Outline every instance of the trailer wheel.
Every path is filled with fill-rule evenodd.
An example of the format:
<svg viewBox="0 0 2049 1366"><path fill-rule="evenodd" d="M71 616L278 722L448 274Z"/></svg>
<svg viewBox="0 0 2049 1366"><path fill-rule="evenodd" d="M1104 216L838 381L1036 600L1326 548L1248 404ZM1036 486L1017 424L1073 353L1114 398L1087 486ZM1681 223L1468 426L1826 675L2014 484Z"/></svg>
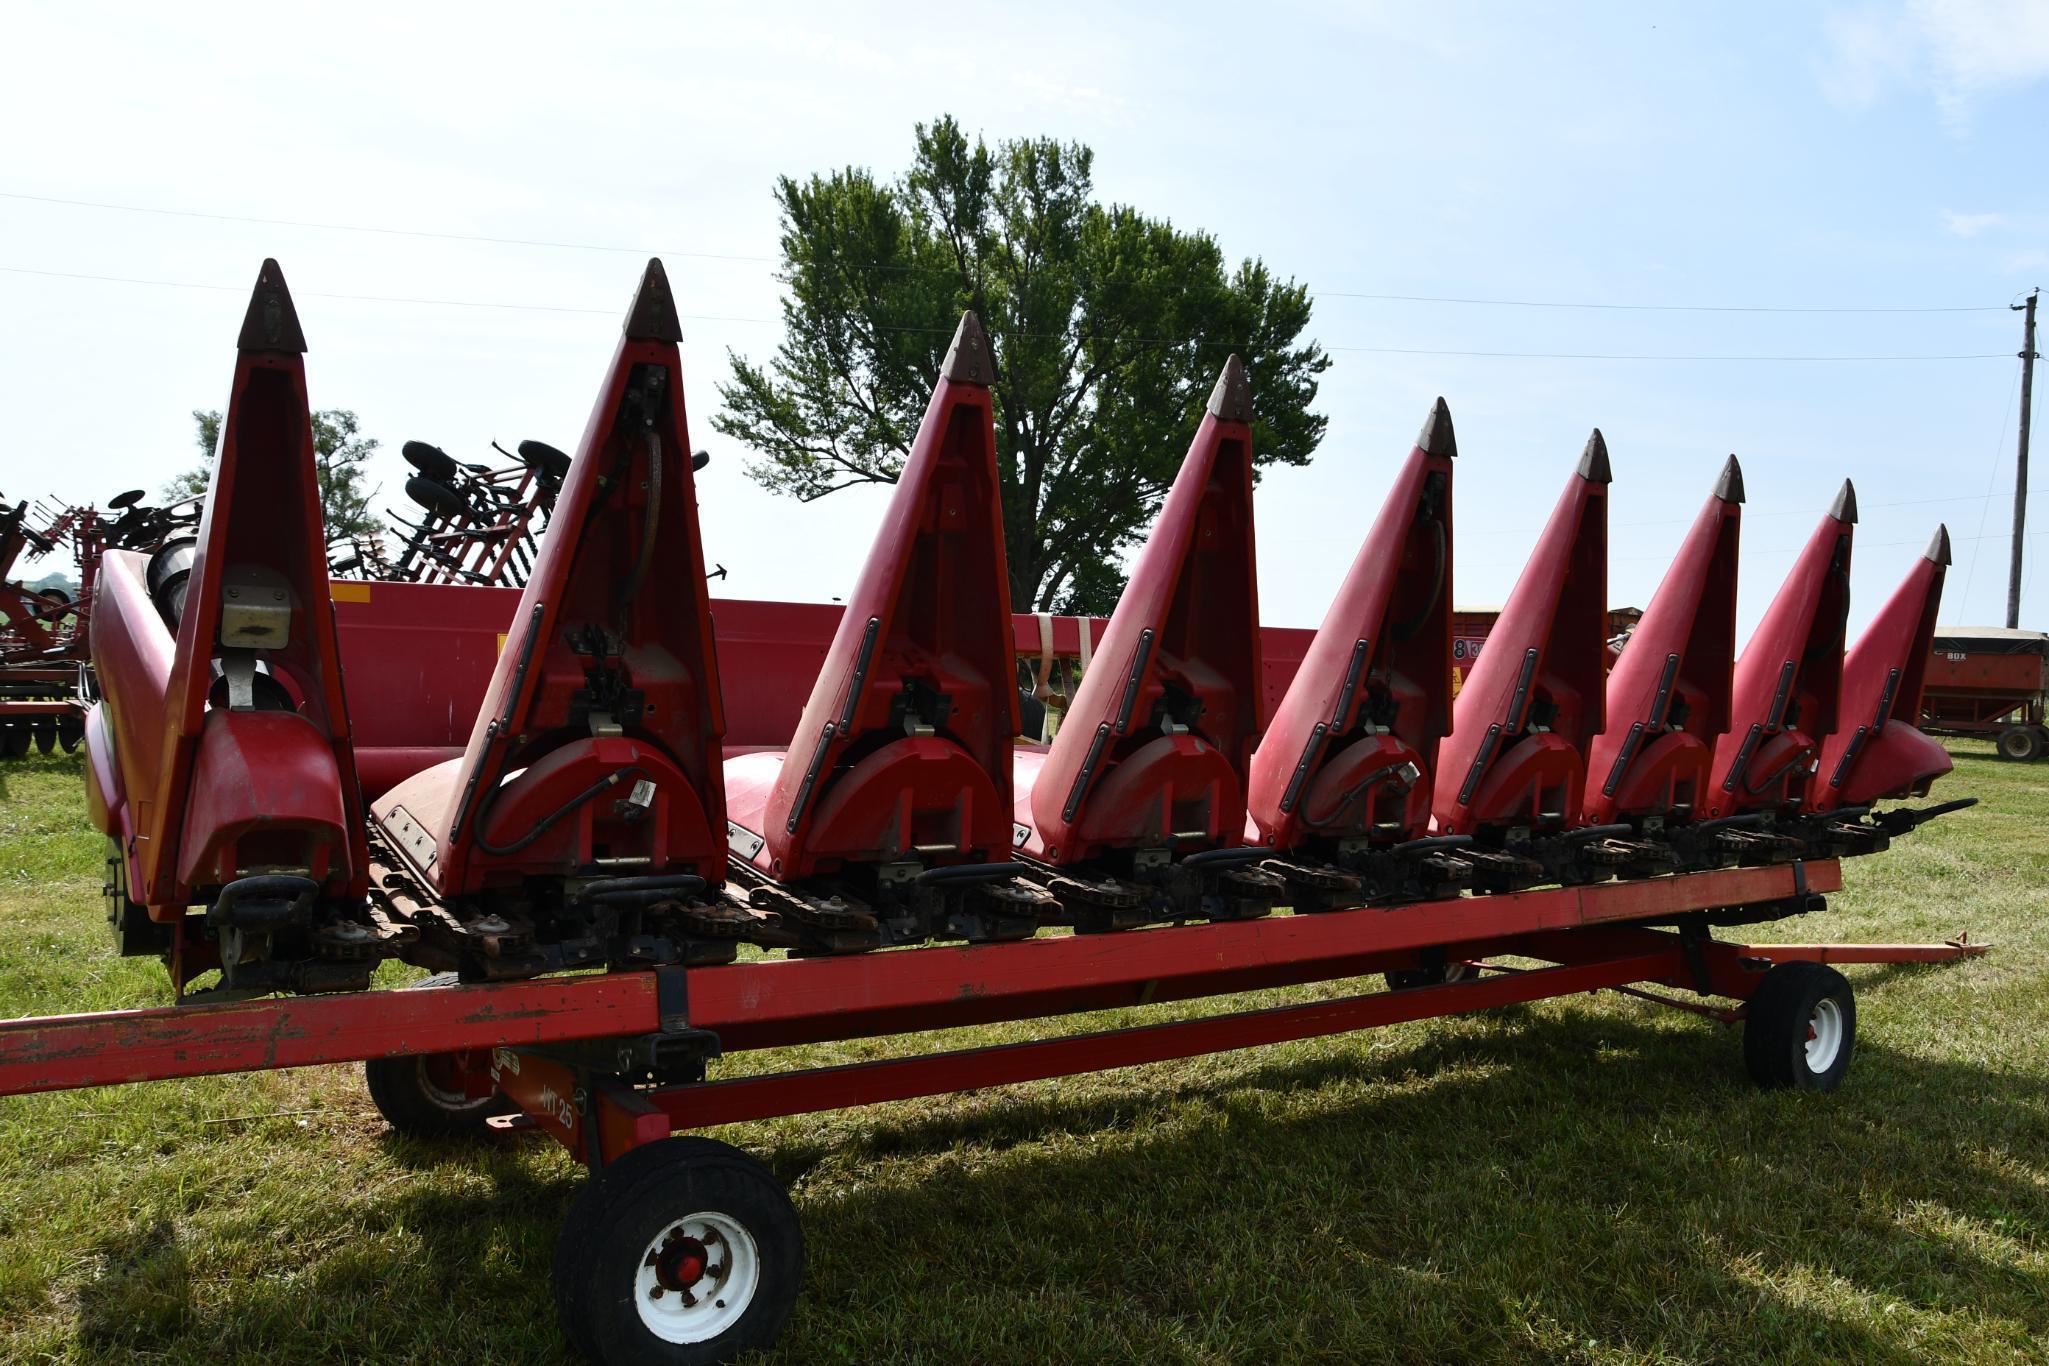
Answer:
<svg viewBox="0 0 2049 1366"><path fill-rule="evenodd" d="M394 1130L409 1137L438 1140L480 1133L492 1116L515 1113L516 1107L499 1093L476 1097L464 1083L464 1069L456 1054L444 1053L370 1059L363 1064L366 1086L374 1105ZM408 989L430 989L457 985L457 973L442 973L409 985Z"/></svg>
<svg viewBox="0 0 2049 1366"><path fill-rule="evenodd" d="M1744 1030L1745 1063L1753 1081L1761 1088L1832 1091L1839 1085L1850 1064L1855 1044L1856 1013L1852 985L1839 971L1820 963L1794 960L1771 968L1749 1001Z"/></svg>
<svg viewBox="0 0 2049 1366"><path fill-rule="evenodd" d="M2006 759L2023 762L2035 760L2041 753L2043 747L2041 733L2031 726L2015 726L2002 731L1997 738L1996 744L1999 755Z"/></svg>
<svg viewBox="0 0 2049 1366"><path fill-rule="evenodd" d="M796 1212L781 1186L763 1165L728 1145L694 1137L663 1140L635 1149L597 1174L570 1208L558 1241L554 1266L557 1304L570 1340L587 1355L610 1366L706 1366L774 1345L787 1324L801 1284L803 1239Z"/></svg>

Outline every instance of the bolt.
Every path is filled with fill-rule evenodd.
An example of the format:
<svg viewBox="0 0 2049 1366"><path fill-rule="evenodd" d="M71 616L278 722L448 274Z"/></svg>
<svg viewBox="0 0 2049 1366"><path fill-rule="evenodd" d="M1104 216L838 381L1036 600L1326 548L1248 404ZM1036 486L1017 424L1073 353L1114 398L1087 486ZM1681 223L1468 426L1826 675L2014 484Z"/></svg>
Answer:
<svg viewBox="0 0 2049 1366"><path fill-rule="evenodd" d="M716 1264L709 1264L704 1268L703 1276L716 1279L724 1274L724 1266Z"/></svg>
<svg viewBox="0 0 2049 1366"><path fill-rule="evenodd" d="M660 1299L665 1293L664 1288L658 1285L651 1288L648 1295L652 1299Z"/></svg>

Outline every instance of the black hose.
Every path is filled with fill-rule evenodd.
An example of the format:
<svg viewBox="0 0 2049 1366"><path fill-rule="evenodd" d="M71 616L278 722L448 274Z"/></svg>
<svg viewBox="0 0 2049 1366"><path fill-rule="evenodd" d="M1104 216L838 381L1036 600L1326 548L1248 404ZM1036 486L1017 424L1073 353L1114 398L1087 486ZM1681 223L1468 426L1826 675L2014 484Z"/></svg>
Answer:
<svg viewBox="0 0 2049 1366"><path fill-rule="evenodd" d="M981 881L1021 875L1027 871L1027 865L1019 862L950 865L922 870L916 879L919 883L928 885L945 883Z"/></svg>
<svg viewBox="0 0 2049 1366"><path fill-rule="evenodd" d="M506 857L517 853L534 843L560 820L630 775L647 776L644 770L636 766L628 766L606 776L588 787L539 822L521 837L506 846L495 846L484 837L483 828L488 815L503 787L496 789L478 806L472 829L476 846L487 854L496 857Z"/></svg>
<svg viewBox="0 0 2049 1366"><path fill-rule="evenodd" d="M650 890L698 891L705 886L705 878L692 874L659 874L601 880L587 884L582 889L581 895L601 897L616 893Z"/></svg>
<svg viewBox="0 0 2049 1366"><path fill-rule="evenodd" d="M1349 788L1340 793L1333 808L1322 816L1311 815L1305 808L1303 823L1313 829L1326 829L1346 812L1362 797L1376 786L1392 779L1399 773L1400 764L1390 763L1375 770Z"/></svg>
<svg viewBox="0 0 2049 1366"><path fill-rule="evenodd" d="M1180 860L1182 866L1191 868L1218 865L1230 865L1261 860L1272 856L1272 851L1256 846L1206 850L1193 853Z"/></svg>

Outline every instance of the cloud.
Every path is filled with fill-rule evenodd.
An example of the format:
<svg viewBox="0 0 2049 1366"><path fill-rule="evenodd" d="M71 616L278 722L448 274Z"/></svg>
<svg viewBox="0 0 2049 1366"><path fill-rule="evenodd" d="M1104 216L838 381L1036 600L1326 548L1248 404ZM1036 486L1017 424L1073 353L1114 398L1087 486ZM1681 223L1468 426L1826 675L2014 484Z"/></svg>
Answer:
<svg viewBox="0 0 2049 1366"><path fill-rule="evenodd" d="M2049 6L2038 0L1881 0L1831 12L1824 23L1830 54L1820 73L1824 92L1839 106L1862 110L1897 88L1924 91L1933 98L1946 121L1961 131L1979 102L2049 77Z"/></svg>
<svg viewBox="0 0 2049 1366"><path fill-rule="evenodd" d="M1952 235L1964 239L1974 238L1984 231L2004 226L2007 220L2005 214L1996 212L1982 213L1961 213L1951 210L1944 210L1942 214L1944 229Z"/></svg>

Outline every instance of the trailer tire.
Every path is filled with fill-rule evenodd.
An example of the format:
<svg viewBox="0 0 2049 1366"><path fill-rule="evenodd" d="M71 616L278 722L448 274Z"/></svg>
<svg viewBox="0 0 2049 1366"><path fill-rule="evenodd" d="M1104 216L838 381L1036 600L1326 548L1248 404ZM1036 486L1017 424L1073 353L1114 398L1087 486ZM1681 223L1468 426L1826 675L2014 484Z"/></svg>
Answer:
<svg viewBox="0 0 2049 1366"><path fill-rule="evenodd" d="M394 1131L411 1138L446 1139L481 1133L490 1117L514 1113L517 1107L497 1092L482 1098L468 1096L451 1084L445 1071L455 1066L455 1054L425 1054L370 1059L364 1063L365 1085L375 1106ZM442 973L412 984L406 989L430 989L457 985L457 973Z"/></svg>
<svg viewBox="0 0 2049 1366"><path fill-rule="evenodd" d="M643 1144L596 1174L566 1215L555 1255L555 1294L565 1331L579 1351L610 1366L705 1366L773 1345L786 1327L802 1283L803 1239L797 1215L780 1183L763 1165L728 1145L693 1136Z"/></svg>
<svg viewBox="0 0 2049 1366"><path fill-rule="evenodd" d="M2002 731L1997 738L1996 745L2000 757L2017 762L2027 762L2038 758L2043 749L2041 732L2030 726L2015 726Z"/></svg>
<svg viewBox="0 0 2049 1366"><path fill-rule="evenodd" d="M1854 1053L1856 1018L1854 995L1850 982L1836 969L1817 962L1795 961L1777 965L1766 973L1748 1003L1743 1036L1745 1064L1753 1081L1764 1090L1790 1089L1827 1092L1838 1088Z"/></svg>

